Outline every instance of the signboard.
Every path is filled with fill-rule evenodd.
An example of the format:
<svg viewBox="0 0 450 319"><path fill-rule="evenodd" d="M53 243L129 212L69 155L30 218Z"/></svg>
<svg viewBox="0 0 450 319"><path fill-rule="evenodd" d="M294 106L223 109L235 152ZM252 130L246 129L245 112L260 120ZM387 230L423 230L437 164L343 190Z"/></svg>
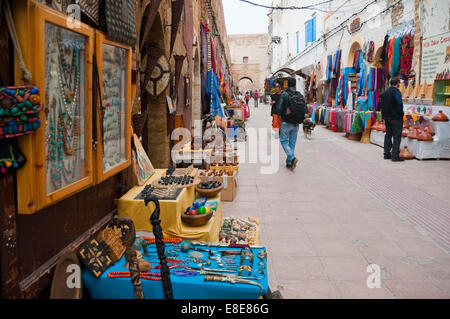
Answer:
<svg viewBox="0 0 450 319"><path fill-rule="evenodd" d="M356 18L350 25L350 33L353 33L360 30L361 26L361 23L360 18Z"/></svg>
<svg viewBox="0 0 450 319"><path fill-rule="evenodd" d="M449 69L450 71L450 32L446 32L448 33L422 40L422 58L421 81L425 81L430 84L434 82L437 79L450 79Z"/></svg>

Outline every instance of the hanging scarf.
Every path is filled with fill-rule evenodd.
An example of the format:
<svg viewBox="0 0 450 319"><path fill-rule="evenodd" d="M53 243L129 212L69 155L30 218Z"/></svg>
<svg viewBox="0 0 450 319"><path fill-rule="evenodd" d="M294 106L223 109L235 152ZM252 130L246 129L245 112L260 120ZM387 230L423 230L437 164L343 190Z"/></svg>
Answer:
<svg viewBox="0 0 450 319"><path fill-rule="evenodd" d="M211 114L214 118L214 116L218 115L223 118L225 117L224 112L220 104L220 91L219 86L217 82L217 77L213 69L208 72L208 75L206 83L206 93L211 100Z"/></svg>
<svg viewBox="0 0 450 319"><path fill-rule="evenodd" d="M412 40L412 33L409 33L402 38L401 48L400 63L400 73L403 77L407 77L409 74L410 70L412 66L412 59L414 51L414 44Z"/></svg>
<svg viewBox="0 0 450 319"><path fill-rule="evenodd" d="M396 37L395 40L393 50L392 60L391 73L391 78L395 77L398 74L400 65L400 51L401 37Z"/></svg>

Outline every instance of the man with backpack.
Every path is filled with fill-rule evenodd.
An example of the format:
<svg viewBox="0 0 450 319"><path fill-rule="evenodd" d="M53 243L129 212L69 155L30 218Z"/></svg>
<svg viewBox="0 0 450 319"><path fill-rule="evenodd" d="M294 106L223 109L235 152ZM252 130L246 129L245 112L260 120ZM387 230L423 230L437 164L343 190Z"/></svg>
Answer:
<svg viewBox="0 0 450 319"><path fill-rule="evenodd" d="M300 92L296 91L296 78L288 78L288 89L281 94L279 102L279 114L281 114L282 120L282 124L280 130L280 142L287 156L286 163L286 167L293 171L296 167L298 160L295 156L295 149L299 128L299 124L303 122L308 111L304 98Z"/></svg>

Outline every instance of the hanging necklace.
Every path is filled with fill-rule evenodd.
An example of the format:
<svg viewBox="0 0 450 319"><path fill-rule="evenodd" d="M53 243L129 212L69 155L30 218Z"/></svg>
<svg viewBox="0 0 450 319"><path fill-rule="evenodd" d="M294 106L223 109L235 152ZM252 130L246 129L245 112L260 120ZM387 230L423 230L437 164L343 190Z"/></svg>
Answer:
<svg viewBox="0 0 450 319"><path fill-rule="evenodd" d="M73 122L75 110L77 105L80 80L80 69L79 64L80 50L75 44L72 49L72 51L69 45L63 45L59 40L59 68L58 83L60 92L60 96L64 107L64 117L67 117L67 127L71 128ZM72 59L71 64L67 63L65 56L71 53Z"/></svg>

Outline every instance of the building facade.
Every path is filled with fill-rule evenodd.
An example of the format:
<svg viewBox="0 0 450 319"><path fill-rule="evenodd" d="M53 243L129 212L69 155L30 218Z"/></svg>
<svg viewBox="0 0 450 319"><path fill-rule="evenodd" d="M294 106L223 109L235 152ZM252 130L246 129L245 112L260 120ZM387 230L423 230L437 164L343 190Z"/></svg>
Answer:
<svg viewBox="0 0 450 319"><path fill-rule="evenodd" d="M264 81L269 71L268 46L267 48L268 34L242 34L240 35L229 35L228 38L231 56L231 70L233 81L240 92L257 89L260 93L264 88Z"/></svg>
<svg viewBox="0 0 450 319"><path fill-rule="evenodd" d="M353 60L356 51L366 49L368 44L373 43L374 47L374 59L366 67L382 67L378 64L381 55L385 36L399 35L412 30L414 35L413 39L414 53L412 59L411 76L418 82L423 82L422 47L423 41L437 37L447 38L449 30L449 2L434 0L405 0L359 1L338 0L317 5L307 10L271 10L269 17L269 53L272 76L291 75L298 77L297 88L304 94L308 94L308 83L311 79L312 70L315 70L315 83L318 90L322 91L324 99L318 102L324 102L327 89L325 82L327 75L326 69L329 56L341 49L341 64L343 68L353 66ZM296 1L288 1L274 0L271 6L285 6L296 5ZM304 1L301 6L307 6L317 1Z"/></svg>

